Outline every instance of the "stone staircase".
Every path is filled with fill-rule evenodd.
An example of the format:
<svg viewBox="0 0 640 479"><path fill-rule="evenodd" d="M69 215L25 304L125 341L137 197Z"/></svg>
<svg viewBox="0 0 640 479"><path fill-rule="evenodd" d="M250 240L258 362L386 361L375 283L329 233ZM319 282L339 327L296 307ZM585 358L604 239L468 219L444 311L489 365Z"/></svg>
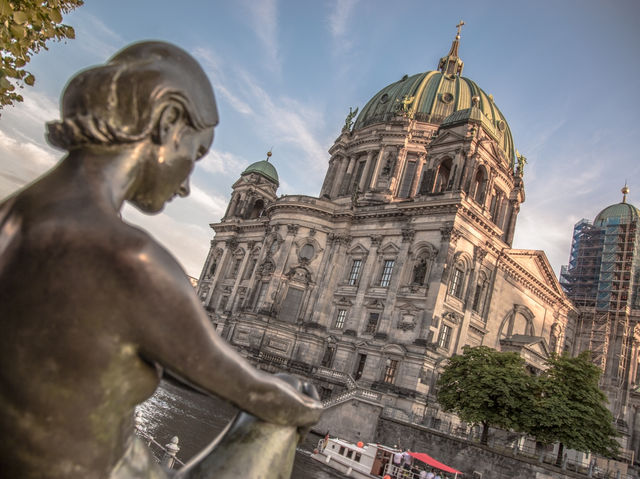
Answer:
<svg viewBox="0 0 640 479"><path fill-rule="evenodd" d="M363 388L358 385L351 375L323 367L318 367L316 371L316 375L325 377L340 381L347 385L347 391L323 401L323 405L326 409L332 407L356 397L375 402L381 402L382 398L382 394L378 392Z"/></svg>

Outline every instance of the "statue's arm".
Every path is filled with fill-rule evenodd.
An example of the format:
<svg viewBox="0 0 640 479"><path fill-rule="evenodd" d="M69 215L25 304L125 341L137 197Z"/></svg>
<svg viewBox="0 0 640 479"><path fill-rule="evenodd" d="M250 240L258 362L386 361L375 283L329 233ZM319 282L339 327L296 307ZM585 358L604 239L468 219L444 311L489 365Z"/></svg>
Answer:
<svg viewBox="0 0 640 479"><path fill-rule="evenodd" d="M228 400L241 409L270 422L291 425L309 425L318 421L322 408L321 403L296 391L293 387L278 378L255 369L216 333L198 298L183 272L167 253L158 263L151 261L143 268L149 290L139 306L142 314L138 315L132 311L131 319L137 327L140 354L146 359L158 363L175 375L208 392Z"/></svg>

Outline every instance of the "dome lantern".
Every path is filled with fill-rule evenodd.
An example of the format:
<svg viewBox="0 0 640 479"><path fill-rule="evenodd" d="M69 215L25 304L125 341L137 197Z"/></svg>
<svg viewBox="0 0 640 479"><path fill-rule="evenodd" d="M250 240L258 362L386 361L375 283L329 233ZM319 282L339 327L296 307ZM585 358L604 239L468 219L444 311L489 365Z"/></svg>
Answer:
<svg viewBox="0 0 640 479"><path fill-rule="evenodd" d="M461 29L465 22L461 20L457 26L457 33L447 56L441 58L438 65L438 70L444 74L449 75L461 75L463 69L464 63L458 56L460 35Z"/></svg>

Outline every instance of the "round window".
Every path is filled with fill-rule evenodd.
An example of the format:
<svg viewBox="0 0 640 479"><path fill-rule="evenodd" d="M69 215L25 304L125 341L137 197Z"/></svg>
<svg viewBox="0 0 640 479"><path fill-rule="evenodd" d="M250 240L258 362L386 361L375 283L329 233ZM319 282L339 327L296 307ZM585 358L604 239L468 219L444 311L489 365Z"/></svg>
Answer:
<svg viewBox="0 0 640 479"><path fill-rule="evenodd" d="M450 103L453 101L454 97L452 93L447 92L442 95L442 101L445 103Z"/></svg>
<svg viewBox="0 0 640 479"><path fill-rule="evenodd" d="M313 245L309 244L306 244L301 248L299 256L302 259L310 260L313 256L315 251Z"/></svg>
<svg viewBox="0 0 640 479"><path fill-rule="evenodd" d="M389 99L389 97L387 93L384 93L380 99L381 104L382 103L386 103Z"/></svg>

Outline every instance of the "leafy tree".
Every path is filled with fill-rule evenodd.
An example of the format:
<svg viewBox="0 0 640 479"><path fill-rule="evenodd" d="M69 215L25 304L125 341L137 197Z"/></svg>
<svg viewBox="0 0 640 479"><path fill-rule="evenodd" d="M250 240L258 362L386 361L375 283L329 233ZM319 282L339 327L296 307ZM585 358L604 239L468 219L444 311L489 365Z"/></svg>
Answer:
<svg viewBox="0 0 640 479"><path fill-rule="evenodd" d="M606 407L607 397L597 386L602 371L591 362L589 350L576 357L565 355L551 357L548 361L549 368L537 378L534 401L526 431L543 444L560 443L556 464L561 464L564 447L586 452L590 451L607 456L616 455L619 446L615 438L618 434L613 425L613 417Z"/></svg>
<svg viewBox="0 0 640 479"><path fill-rule="evenodd" d="M70 26L62 24L62 14L67 13L79 6L83 5L84 0L0 0L0 107L22 101L24 97L16 92L16 87L23 88L23 84L33 86L36 77L24 68L30 60L32 55L43 49L47 49L46 42L51 39L59 40L75 37L74 29Z"/></svg>
<svg viewBox="0 0 640 479"><path fill-rule="evenodd" d="M465 422L483 425L481 444L487 444L489 426L493 426L505 429L523 430L524 423L523 412L528 410L532 397L532 377L526 372L524 360L515 352L500 352L485 346L473 347L465 346L463 354L451 357L438 381L437 399L444 411L454 412Z"/></svg>

